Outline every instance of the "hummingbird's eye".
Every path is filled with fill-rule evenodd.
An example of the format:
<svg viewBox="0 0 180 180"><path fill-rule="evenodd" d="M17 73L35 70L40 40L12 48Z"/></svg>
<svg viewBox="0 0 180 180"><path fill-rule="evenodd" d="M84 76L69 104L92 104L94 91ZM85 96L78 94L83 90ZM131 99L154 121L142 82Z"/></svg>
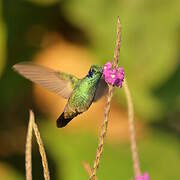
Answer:
<svg viewBox="0 0 180 180"><path fill-rule="evenodd" d="M94 69L90 69L88 73L88 77L92 77L94 72L95 72Z"/></svg>

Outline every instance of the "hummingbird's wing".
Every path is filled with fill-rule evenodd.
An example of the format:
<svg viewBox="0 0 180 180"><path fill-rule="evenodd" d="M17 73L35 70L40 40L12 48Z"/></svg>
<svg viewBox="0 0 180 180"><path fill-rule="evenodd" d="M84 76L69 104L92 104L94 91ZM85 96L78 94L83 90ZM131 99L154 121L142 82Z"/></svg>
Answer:
<svg viewBox="0 0 180 180"><path fill-rule="evenodd" d="M95 95L93 102L96 102L97 101L106 94L107 94L108 90L108 86L106 82L105 82L103 78L101 78L98 84L98 85Z"/></svg>
<svg viewBox="0 0 180 180"><path fill-rule="evenodd" d="M16 64L13 66L13 69L26 78L53 92L65 98L69 98L76 84L78 83L79 79L72 75L61 72L56 71L49 68L38 65L33 64L26 62L22 63Z"/></svg>

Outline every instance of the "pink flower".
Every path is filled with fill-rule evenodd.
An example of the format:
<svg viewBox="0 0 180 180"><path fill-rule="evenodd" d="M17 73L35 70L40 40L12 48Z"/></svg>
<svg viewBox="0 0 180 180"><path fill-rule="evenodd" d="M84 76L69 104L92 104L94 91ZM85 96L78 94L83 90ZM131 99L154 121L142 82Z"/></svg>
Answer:
<svg viewBox="0 0 180 180"><path fill-rule="evenodd" d="M112 64L109 62L108 62L104 65L103 70L103 75L106 82L111 85L119 87L122 87L122 83L124 79L124 69L120 67L119 67L112 69Z"/></svg>
<svg viewBox="0 0 180 180"><path fill-rule="evenodd" d="M111 69L112 68L112 64L109 62L108 62L104 65L104 69Z"/></svg>
<svg viewBox="0 0 180 180"><path fill-rule="evenodd" d="M142 175L136 176L136 180L150 180L149 174L148 173L144 173L144 175Z"/></svg>

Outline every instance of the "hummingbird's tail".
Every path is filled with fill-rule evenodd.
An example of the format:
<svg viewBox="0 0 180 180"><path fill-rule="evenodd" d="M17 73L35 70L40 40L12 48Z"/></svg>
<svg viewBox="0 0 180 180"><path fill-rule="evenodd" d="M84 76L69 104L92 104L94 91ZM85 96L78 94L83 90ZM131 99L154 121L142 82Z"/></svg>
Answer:
<svg viewBox="0 0 180 180"><path fill-rule="evenodd" d="M65 118L64 115L64 111L57 120L56 123L57 127L60 128L65 127L74 117L69 118Z"/></svg>

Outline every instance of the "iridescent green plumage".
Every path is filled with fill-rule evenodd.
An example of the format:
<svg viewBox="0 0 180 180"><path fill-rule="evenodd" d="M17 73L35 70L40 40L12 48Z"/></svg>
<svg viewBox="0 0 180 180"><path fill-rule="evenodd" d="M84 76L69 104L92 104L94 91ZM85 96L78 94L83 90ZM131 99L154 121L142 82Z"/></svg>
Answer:
<svg viewBox="0 0 180 180"><path fill-rule="evenodd" d="M66 122L68 123L69 121L65 121L67 120L65 119L70 120L79 114L87 110L89 110L88 109L92 103L96 92L98 83L102 75L102 68L97 66L92 66L90 70L88 75L78 82L73 91L72 94L68 100L68 102L64 110L63 116L60 116L57 121L57 126L64 126Z"/></svg>
<svg viewBox="0 0 180 180"><path fill-rule="evenodd" d="M37 65L26 63L21 63L13 66L16 71L28 79L48 89L49 90L58 94L65 98L68 98L68 101L64 109L64 111L61 115L57 120L57 127L63 127L76 116L81 113L82 113L88 109L92 103L94 101L98 100L105 93L107 89L107 85L102 78L102 68L96 65L92 65L88 73L83 79L79 79L72 75L62 72L58 72L48 68Z"/></svg>

